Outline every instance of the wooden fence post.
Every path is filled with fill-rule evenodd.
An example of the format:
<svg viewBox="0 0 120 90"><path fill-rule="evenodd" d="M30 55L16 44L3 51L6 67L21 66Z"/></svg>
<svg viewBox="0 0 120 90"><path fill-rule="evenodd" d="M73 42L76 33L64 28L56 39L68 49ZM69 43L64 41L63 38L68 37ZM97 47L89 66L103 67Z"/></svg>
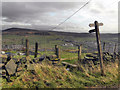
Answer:
<svg viewBox="0 0 120 90"><path fill-rule="evenodd" d="M38 43L36 41L35 46L35 54L34 58L36 58L38 53Z"/></svg>
<svg viewBox="0 0 120 90"><path fill-rule="evenodd" d="M103 57L102 52L100 39L99 26L103 26L103 23L99 23L96 21L95 20L94 24L89 24L90 27L93 27L94 25L95 29L89 31L89 33L96 32L96 38L98 51L99 58L100 62L101 74L103 77L105 75L104 70L103 61Z"/></svg>
<svg viewBox="0 0 120 90"><path fill-rule="evenodd" d="M116 50L117 44L115 42L114 53L115 54L116 54Z"/></svg>
<svg viewBox="0 0 120 90"><path fill-rule="evenodd" d="M22 37L21 42L21 44L24 45L24 39Z"/></svg>
<svg viewBox="0 0 120 90"><path fill-rule="evenodd" d="M111 45L110 43L109 45L108 49L108 53L109 53Z"/></svg>
<svg viewBox="0 0 120 90"><path fill-rule="evenodd" d="M78 45L78 61L82 62L81 61L81 53L82 45Z"/></svg>
<svg viewBox="0 0 120 90"><path fill-rule="evenodd" d="M113 58L116 59L116 54L117 56L116 52L116 48L117 44L115 42L115 45L113 49Z"/></svg>
<svg viewBox="0 0 120 90"><path fill-rule="evenodd" d="M58 59L59 58L60 60L60 49L57 44L56 46L55 44L55 53Z"/></svg>
<svg viewBox="0 0 120 90"><path fill-rule="evenodd" d="M103 46L103 50L105 53L106 49L106 43L104 41Z"/></svg>
<svg viewBox="0 0 120 90"><path fill-rule="evenodd" d="M26 41L26 56L29 56L29 42L27 38Z"/></svg>

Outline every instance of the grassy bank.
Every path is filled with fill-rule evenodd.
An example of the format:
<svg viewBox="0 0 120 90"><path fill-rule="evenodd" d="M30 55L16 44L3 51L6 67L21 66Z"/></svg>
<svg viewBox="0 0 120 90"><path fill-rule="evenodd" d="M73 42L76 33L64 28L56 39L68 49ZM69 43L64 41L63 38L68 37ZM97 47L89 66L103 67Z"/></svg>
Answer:
<svg viewBox="0 0 120 90"><path fill-rule="evenodd" d="M99 66L96 67L90 71L88 68L83 68L83 70L81 71L77 71L76 69L71 71L66 70L66 68L62 66L54 66L49 62L48 62L45 61L40 64L35 64L34 67L35 71L36 72L32 73L29 71L24 70L26 69L20 68L24 71L22 71L18 74L21 76L17 77L14 76L10 79L14 82L7 82L6 79L4 79L2 80L3 84L2 83L3 88L81 88L98 87L113 87L113 86L118 84L117 70L118 66L117 63L110 63L110 64L105 66L105 68L106 76L101 76L100 70Z"/></svg>

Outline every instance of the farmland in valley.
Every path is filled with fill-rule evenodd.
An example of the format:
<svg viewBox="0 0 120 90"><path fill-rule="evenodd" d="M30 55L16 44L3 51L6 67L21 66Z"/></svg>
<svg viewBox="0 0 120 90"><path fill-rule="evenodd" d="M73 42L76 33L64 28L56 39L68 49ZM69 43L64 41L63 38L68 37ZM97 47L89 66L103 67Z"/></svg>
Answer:
<svg viewBox="0 0 120 90"><path fill-rule="evenodd" d="M3 59L3 62L6 63L7 55L11 54L13 59L18 66L18 72L16 72L16 76L13 76L10 78L11 82L8 82L5 75L3 79L3 87L6 88L11 88L18 87L29 88L27 87L34 88L41 88L45 87L48 88L58 88L63 87L67 88L72 87L76 88L81 87L79 88L90 87L116 87L118 84L118 76L117 72L118 66L118 57L114 58L114 51L115 45L117 45L116 50L116 54L118 51L118 34L102 34L100 35L101 39L101 45L103 50L103 43L104 44L105 42L105 50L102 51L106 53L103 53L104 59L105 70L106 76L101 76L100 70L100 66L97 54L98 54L97 49L96 37L95 34L85 33L76 33L64 32L35 30L19 28L9 28L11 29L3 30L2 37L2 49L6 54L2 55ZM27 64L23 64L23 60L29 61L29 60L33 62L34 66L34 73L27 70L23 67ZM51 56L55 54L55 45L59 45L58 46L60 50L60 61L57 61L58 58ZM26 57L25 52L26 54L26 39L28 39L29 43L29 57ZM82 44L81 55L81 63L78 59L78 46ZM36 41L38 44L38 53L37 58L34 58L35 50L35 45ZM63 61L73 65L67 66L69 67L63 65ZM74 65L76 65L80 68L75 69ZM42 61L38 61L42 58L44 58L44 60ZM56 60L54 65L52 60ZM19 55L18 53L23 53L23 55ZM72 68L69 66L73 66ZM51 61L48 60L51 59ZM15 60L17 59L18 61Z"/></svg>

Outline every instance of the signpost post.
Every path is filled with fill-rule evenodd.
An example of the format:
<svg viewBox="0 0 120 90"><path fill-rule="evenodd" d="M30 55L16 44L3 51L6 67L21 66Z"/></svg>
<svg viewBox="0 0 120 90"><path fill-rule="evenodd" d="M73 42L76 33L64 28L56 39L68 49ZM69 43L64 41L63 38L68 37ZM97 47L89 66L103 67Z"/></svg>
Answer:
<svg viewBox="0 0 120 90"><path fill-rule="evenodd" d="M100 39L99 26L103 26L103 23L99 23L96 21L95 20L94 24L89 24L90 27L95 27L95 29L89 31L89 33L95 32L96 34L97 45L99 58L100 62L101 74L103 77L105 75L104 70L103 61L103 57L102 52Z"/></svg>

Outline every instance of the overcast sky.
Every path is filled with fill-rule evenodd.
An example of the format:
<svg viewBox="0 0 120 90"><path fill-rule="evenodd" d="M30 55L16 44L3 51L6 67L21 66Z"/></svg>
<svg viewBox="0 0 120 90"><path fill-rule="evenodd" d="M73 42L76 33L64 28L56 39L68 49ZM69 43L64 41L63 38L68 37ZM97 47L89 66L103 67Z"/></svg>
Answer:
<svg viewBox="0 0 120 90"><path fill-rule="evenodd" d="M12 27L25 28L29 28L41 30L52 30L52 28L56 26L67 18L71 15L81 7L88 1L86 0L83 1L85 2L6 2L2 2L2 29L4 29ZM118 1L120 0L92 0L90 3L83 8L77 13L63 24L58 27L59 28L53 29L58 31L75 32L87 32L91 29L93 29L93 28L88 27L89 23L93 23L96 19L98 22L102 22L104 25L100 27L100 32L105 33L117 33L118 31Z"/></svg>

